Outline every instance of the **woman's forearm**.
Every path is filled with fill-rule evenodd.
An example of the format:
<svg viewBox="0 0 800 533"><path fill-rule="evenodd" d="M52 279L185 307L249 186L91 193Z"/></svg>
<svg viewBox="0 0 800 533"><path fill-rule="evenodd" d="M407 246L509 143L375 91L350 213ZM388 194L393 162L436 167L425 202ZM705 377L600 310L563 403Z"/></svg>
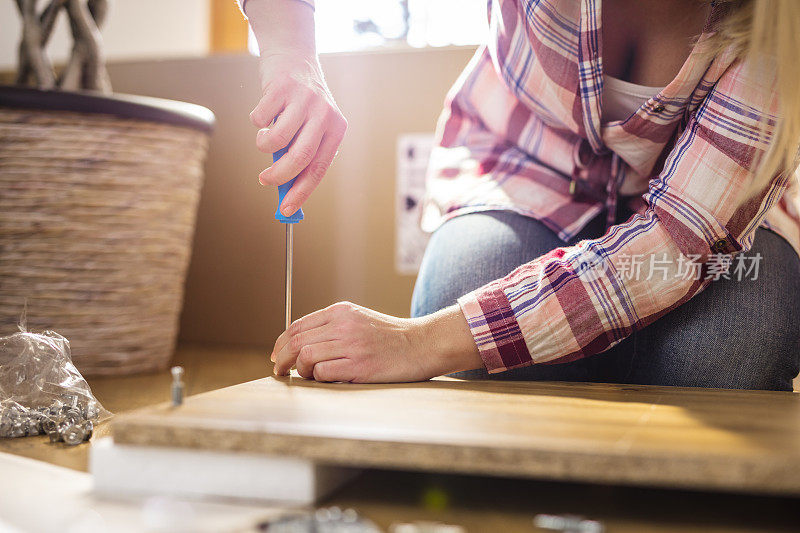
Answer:
<svg viewBox="0 0 800 533"><path fill-rule="evenodd" d="M296 181L282 201L279 212L288 217L300 208L320 183L331 164L344 137L347 123L327 86L316 54L314 32L314 11L309 3L298 0L248 0L243 8L257 39L260 51L259 72L262 96L250 116L252 123L260 129L256 136L256 146L263 152L272 154L286 148L286 156L276 160L259 175L259 182L265 185L279 186L296 177Z"/></svg>
<svg viewBox="0 0 800 533"><path fill-rule="evenodd" d="M454 305L427 316L413 319L419 321L418 336L419 341L424 350L432 360L433 368L433 375L441 375L464 370L469 370L482 367L483 363L473 337L463 313L458 305Z"/></svg>
<svg viewBox="0 0 800 533"><path fill-rule="evenodd" d="M257 41L262 56L280 53L291 53L300 55L306 58L316 57L314 14L313 8L308 4L299 0L248 0L245 5L245 13L249 20Z"/></svg>

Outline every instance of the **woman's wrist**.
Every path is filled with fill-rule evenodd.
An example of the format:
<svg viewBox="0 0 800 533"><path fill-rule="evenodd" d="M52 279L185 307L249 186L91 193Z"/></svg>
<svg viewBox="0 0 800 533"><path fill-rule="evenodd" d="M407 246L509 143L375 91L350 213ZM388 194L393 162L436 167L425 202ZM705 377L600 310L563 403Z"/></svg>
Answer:
<svg viewBox="0 0 800 533"><path fill-rule="evenodd" d="M423 359L429 366L431 376L437 376L459 371L483 367L483 363L473 337L463 313L458 305L454 305L429 315L412 320L418 321L418 327L415 328L418 351Z"/></svg>
<svg viewBox="0 0 800 533"><path fill-rule="evenodd" d="M295 0L248 0L246 7L246 13L257 42L262 57L278 53L286 53L305 58L316 58L314 13L309 4Z"/></svg>

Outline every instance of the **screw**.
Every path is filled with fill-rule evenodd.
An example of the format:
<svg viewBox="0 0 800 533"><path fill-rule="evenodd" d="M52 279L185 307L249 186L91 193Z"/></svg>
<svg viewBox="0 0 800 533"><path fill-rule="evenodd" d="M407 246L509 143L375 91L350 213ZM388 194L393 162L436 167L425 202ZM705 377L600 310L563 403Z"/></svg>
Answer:
<svg viewBox="0 0 800 533"><path fill-rule="evenodd" d="M69 446L74 446L83 442L84 441L85 433L80 425L69 425L61 432L61 436L65 444Z"/></svg>
<svg viewBox="0 0 800 533"><path fill-rule="evenodd" d="M98 405L96 401L91 400L84 405L83 413L84 417L88 420L93 420L99 417L99 409Z"/></svg>
<svg viewBox="0 0 800 533"><path fill-rule="evenodd" d="M43 418L42 423L42 428L43 432L49 434L56 431L56 422L54 418L48 415Z"/></svg>
<svg viewBox="0 0 800 533"><path fill-rule="evenodd" d="M62 414L62 418L68 421L72 425L78 424L84 420L82 413L76 408L69 408Z"/></svg>
<svg viewBox="0 0 800 533"><path fill-rule="evenodd" d="M49 406L48 411L50 415L50 416L54 417L60 414L62 408L64 404L58 399L57 399L53 401L53 403Z"/></svg>
<svg viewBox="0 0 800 533"><path fill-rule="evenodd" d="M25 436L27 432L24 421L23 420L19 420L14 422L11 428L10 435L11 438L16 438Z"/></svg>
<svg viewBox="0 0 800 533"><path fill-rule="evenodd" d="M172 405L177 407L183 403L184 391L184 383L182 380L184 373L183 367L179 366L175 366L171 368L171 372L173 380L171 385L172 401Z"/></svg>
<svg viewBox="0 0 800 533"><path fill-rule="evenodd" d="M40 427L37 421L33 418L29 418L25 421L24 426L26 430L26 436L34 436L39 435L40 431Z"/></svg>
<svg viewBox="0 0 800 533"><path fill-rule="evenodd" d="M538 528L555 531L561 531L567 533L601 533L605 530L603 525L600 521L589 520L579 516L571 515L555 515L539 514L534 517L534 526Z"/></svg>
<svg viewBox="0 0 800 533"><path fill-rule="evenodd" d="M63 396L65 400L65 404L70 408L77 409L79 406L79 399L78 395L74 394L67 394Z"/></svg>
<svg viewBox="0 0 800 533"><path fill-rule="evenodd" d="M93 433L93 422L89 420L85 420L81 425L81 427L84 433L84 441L88 441L92 437Z"/></svg>
<svg viewBox="0 0 800 533"><path fill-rule="evenodd" d="M13 405L3 409L2 415L0 415L0 420L5 423L13 424L20 420L24 412L19 408Z"/></svg>
<svg viewBox="0 0 800 533"><path fill-rule="evenodd" d="M79 401L79 396L75 394L65 394L62 398L66 403L56 399L48 406L33 407L28 408L15 403L0 407L0 437L6 437L13 438L48 434L54 443L63 438L62 433L73 426L80 428L81 435L87 440L92 436L93 424L89 420L98 418L100 408L98 403L92 399L83 402Z"/></svg>
<svg viewBox="0 0 800 533"><path fill-rule="evenodd" d="M326 522L331 520L331 511L327 508L320 508L315 511L315 515L314 517L317 522Z"/></svg>

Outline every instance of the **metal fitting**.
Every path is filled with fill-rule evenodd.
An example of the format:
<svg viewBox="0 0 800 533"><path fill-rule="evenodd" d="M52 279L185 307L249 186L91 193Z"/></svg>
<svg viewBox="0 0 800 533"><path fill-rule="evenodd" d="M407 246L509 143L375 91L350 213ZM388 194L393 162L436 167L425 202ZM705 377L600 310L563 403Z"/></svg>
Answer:
<svg viewBox="0 0 800 533"><path fill-rule="evenodd" d="M51 443L63 442L62 441L62 437L60 432L56 430L52 430L54 431L48 432L48 436Z"/></svg>
<svg viewBox="0 0 800 533"><path fill-rule="evenodd" d="M40 434L40 424L35 418L31 417L25 420L24 425L26 432L26 436L35 436Z"/></svg>
<svg viewBox="0 0 800 533"><path fill-rule="evenodd" d="M81 442L90 438L93 432L93 421L100 416L100 405L93 397L81 402L79 394L70 393L54 400L50 405L27 408L13 402L0 408L0 437L13 438L46 434L50 437L51 442L57 442L64 439L64 433L72 427L79 429L71 430L70 436L76 432L83 436ZM73 442L76 437L72 436L68 439Z"/></svg>
<svg viewBox="0 0 800 533"><path fill-rule="evenodd" d="M99 407L97 402L93 400L89 400L83 407L82 411L83 415L86 420L93 420L99 417L100 412Z"/></svg>
<svg viewBox="0 0 800 533"><path fill-rule="evenodd" d="M56 431L56 422L54 417L47 415L42 420L41 426L44 433L49 434Z"/></svg>
<svg viewBox="0 0 800 533"><path fill-rule="evenodd" d="M93 422L90 420L86 420L81 424L81 428L84 433L84 441L88 441L92 437L93 433Z"/></svg>
<svg viewBox="0 0 800 533"><path fill-rule="evenodd" d="M173 366L171 370L172 379L171 390L172 405L176 407L182 405L184 396L184 390L185 386L182 380L184 373L183 367L179 366Z"/></svg>
<svg viewBox="0 0 800 533"><path fill-rule="evenodd" d="M602 523L598 521L586 519L584 517L573 515L559 515L537 514L533 520L533 524L538 528L554 531L559 531L567 533L601 533L605 530Z"/></svg>
<svg viewBox="0 0 800 533"><path fill-rule="evenodd" d="M61 433L61 437L66 445L70 446L74 446L84 442L85 438L85 433L83 429L80 424L73 424L75 425L70 425L63 429Z"/></svg>
<svg viewBox="0 0 800 533"><path fill-rule="evenodd" d="M79 399L78 395L72 393L63 395L65 405L76 410L79 406Z"/></svg>
<svg viewBox="0 0 800 533"><path fill-rule="evenodd" d="M70 424L75 424L79 423L84 420L84 417L80 410L76 408L68 408L62 415L62 419L69 421Z"/></svg>
<svg viewBox="0 0 800 533"><path fill-rule="evenodd" d="M15 421L11 427L10 436L12 438L16 438L26 436L27 430L25 426L25 422L23 420Z"/></svg>

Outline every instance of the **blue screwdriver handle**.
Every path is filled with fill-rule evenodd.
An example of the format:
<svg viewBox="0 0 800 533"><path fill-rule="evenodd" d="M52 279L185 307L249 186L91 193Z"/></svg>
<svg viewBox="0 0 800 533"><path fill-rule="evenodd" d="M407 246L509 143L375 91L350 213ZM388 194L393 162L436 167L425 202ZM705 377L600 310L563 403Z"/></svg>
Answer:
<svg viewBox="0 0 800 533"><path fill-rule="evenodd" d="M288 217L283 215L280 211L280 206L285 196L294 184L296 177L295 177L278 187L278 209L275 214L275 219L283 223L293 224L303 220L304 216L302 209L299 209L294 213ZM279 160L282 156L286 154L288 147L276 151L273 155L273 164Z"/></svg>

